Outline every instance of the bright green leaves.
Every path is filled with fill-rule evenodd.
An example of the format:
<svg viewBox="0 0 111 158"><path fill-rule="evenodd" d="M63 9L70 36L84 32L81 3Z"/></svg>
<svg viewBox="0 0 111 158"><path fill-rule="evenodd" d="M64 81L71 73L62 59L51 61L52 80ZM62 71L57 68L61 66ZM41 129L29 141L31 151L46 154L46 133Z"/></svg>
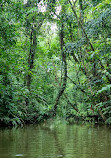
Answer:
<svg viewBox="0 0 111 158"><path fill-rule="evenodd" d="M22 10L23 6L21 2L14 3L16 2L10 1L10 3L8 3L5 1L1 7L0 22L0 29L1 27L0 33L0 37L1 47L4 49L10 48L12 45L16 43L17 37L16 30L17 32L17 24L21 21L22 17L23 9Z"/></svg>
<svg viewBox="0 0 111 158"><path fill-rule="evenodd" d="M38 12L38 8L36 7L35 7L31 8L31 9L27 11L27 14Z"/></svg>
<svg viewBox="0 0 111 158"><path fill-rule="evenodd" d="M62 114L60 116L66 115L68 109L71 113L78 114L70 107L69 100L76 108L78 106L80 114L85 115L89 112L91 115L90 105L93 105L96 115L100 109L107 119L108 124L110 121L110 101L111 97L110 93L111 89L111 69L110 65L111 55L111 46L110 30L111 20L110 0L100 1L93 0L93 1L77 1L74 7L78 18L74 15L68 2L64 0L58 1L53 0L45 1L28 0L24 5L24 1L13 1L1 1L0 27L1 28L0 33L0 64L1 62L0 77L1 82L0 85L0 103L2 106L0 110L0 115L5 122L12 122L13 125L20 124L24 120L30 122L41 120L45 114L48 115L48 113L53 107L55 98L58 90L61 86L64 72L64 64L61 60L60 43L60 31L62 30L61 23L63 24L64 39L64 45L63 50L67 58L68 76L65 92L66 98L63 94L61 98L60 105L57 111ZM30 90L28 88L26 83L29 76L31 77ZM30 70L30 64L32 61L33 65ZM94 48L94 50L91 49L90 42ZM96 75L94 75L94 68L96 71ZM78 21L81 21L81 27ZM66 101L68 96L69 101ZM80 3L82 7L80 10Z"/></svg>
<svg viewBox="0 0 111 158"><path fill-rule="evenodd" d="M111 92L111 84L108 85L104 87L101 87L103 88L96 93L99 94L105 92Z"/></svg>

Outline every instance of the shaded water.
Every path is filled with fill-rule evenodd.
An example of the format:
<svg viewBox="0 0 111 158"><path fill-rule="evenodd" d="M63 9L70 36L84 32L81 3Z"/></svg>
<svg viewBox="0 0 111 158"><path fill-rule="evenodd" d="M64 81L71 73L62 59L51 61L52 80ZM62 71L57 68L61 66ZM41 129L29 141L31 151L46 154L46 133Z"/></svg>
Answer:
<svg viewBox="0 0 111 158"><path fill-rule="evenodd" d="M63 123L46 122L39 125L33 125L27 126L23 128L11 129L1 129L0 132L0 158L14 158L18 157L29 158L111 158L111 130L105 127L90 127L83 125L67 125L67 124L63 122Z"/></svg>

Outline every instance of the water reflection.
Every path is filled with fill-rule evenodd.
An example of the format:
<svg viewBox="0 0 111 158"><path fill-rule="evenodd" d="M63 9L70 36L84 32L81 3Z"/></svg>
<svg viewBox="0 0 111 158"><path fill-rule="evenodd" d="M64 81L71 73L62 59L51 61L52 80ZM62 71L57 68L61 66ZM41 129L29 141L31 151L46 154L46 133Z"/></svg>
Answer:
<svg viewBox="0 0 111 158"><path fill-rule="evenodd" d="M4 129L0 130L0 158L14 158L18 157L29 158L82 158L111 158L111 132L108 128L104 127L88 127L84 125L68 125L64 122L62 123L46 122L44 123L39 125L29 126L23 128L13 129Z"/></svg>

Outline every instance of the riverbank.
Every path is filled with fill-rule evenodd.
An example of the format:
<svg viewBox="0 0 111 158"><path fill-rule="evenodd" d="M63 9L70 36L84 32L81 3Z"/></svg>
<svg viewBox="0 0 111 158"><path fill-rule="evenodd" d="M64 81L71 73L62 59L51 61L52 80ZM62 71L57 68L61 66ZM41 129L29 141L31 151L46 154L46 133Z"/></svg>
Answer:
<svg viewBox="0 0 111 158"><path fill-rule="evenodd" d="M4 118L0 118L0 127L12 127L23 126L33 124L38 124L42 122L45 122L49 120L55 120L59 122L59 121L63 120L67 122L67 124L82 124L97 125L104 125L111 126L111 124L108 124L106 123L100 118L96 115L82 116L71 115L67 115L67 117L63 117L55 116L57 117L52 117L48 115L42 115L44 116L40 116L37 118L27 119L22 120L18 118L10 118L6 117Z"/></svg>

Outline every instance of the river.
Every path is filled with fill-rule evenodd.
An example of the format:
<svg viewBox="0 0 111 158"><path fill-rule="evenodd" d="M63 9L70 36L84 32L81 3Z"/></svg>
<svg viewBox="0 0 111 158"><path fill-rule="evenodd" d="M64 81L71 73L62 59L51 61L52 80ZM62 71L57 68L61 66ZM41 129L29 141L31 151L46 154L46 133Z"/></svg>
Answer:
<svg viewBox="0 0 111 158"><path fill-rule="evenodd" d="M96 126L96 127L84 125L76 125L78 124L70 125L65 122L66 121L61 122L57 122L50 121L46 122L45 122L38 125L30 125L20 128L14 128L10 129L8 128L4 128L0 129L0 158L14 158L18 157L29 158L111 158L111 130L104 126Z"/></svg>

